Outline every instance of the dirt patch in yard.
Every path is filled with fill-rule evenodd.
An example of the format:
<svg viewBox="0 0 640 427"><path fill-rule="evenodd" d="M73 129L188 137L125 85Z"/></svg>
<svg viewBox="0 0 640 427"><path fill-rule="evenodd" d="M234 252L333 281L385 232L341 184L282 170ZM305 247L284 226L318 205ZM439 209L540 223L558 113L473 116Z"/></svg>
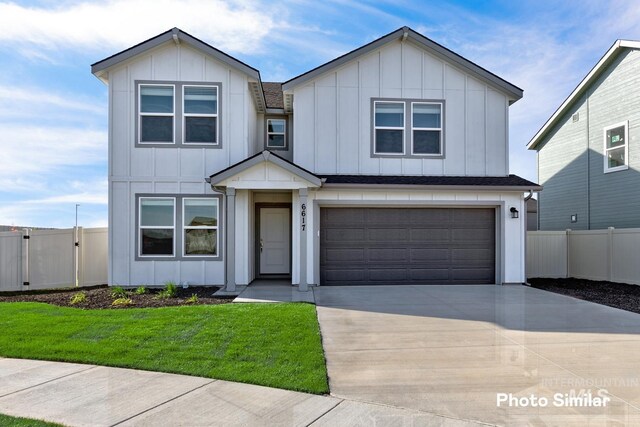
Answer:
<svg viewBox="0 0 640 427"><path fill-rule="evenodd" d="M230 303L234 297L227 298L213 297L213 293L217 291L219 287L190 287L186 288L178 287L175 297L161 298L162 289L146 288L146 294L137 294L134 289L125 289L126 295L114 295L114 287L110 288L105 285L96 287L58 290L0 293L0 302L42 302L61 306L85 309L101 309L112 308L116 309L131 308L178 306L183 305L210 305ZM118 297L132 300L121 305L112 305ZM84 297L76 298L84 301L71 304L72 300L78 293L84 293Z"/></svg>
<svg viewBox="0 0 640 427"><path fill-rule="evenodd" d="M535 278L528 280L532 287L573 297L621 309L640 314L640 286L602 281L595 281L571 278L565 279L559 279Z"/></svg>

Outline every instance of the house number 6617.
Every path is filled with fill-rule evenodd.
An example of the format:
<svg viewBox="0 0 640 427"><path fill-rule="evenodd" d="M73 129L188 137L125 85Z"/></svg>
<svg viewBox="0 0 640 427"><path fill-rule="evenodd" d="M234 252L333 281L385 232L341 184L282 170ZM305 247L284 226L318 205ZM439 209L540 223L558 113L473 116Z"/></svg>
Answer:
<svg viewBox="0 0 640 427"><path fill-rule="evenodd" d="M301 230L304 231L306 230L306 204L302 204L301 207Z"/></svg>

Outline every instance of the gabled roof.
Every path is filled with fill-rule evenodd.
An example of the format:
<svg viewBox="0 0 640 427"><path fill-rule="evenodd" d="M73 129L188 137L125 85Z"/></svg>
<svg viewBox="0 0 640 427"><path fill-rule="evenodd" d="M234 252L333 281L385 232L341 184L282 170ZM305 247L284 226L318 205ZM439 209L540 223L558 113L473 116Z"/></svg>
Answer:
<svg viewBox="0 0 640 427"><path fill-rule="evenodd" d="M485 69L437 43L410 28L405 26L365 45L322 65L283 83L282 89L286 91L310 80L332 69L340 66L358 57L366 54L392 41L399 39L405 40L409 39L431 52L442 59L454 64L464 70L474 75L483 81L506 92L510 96L512 101L514 102L523 97L523 90Z"/></svg>
<svg viewBox="0 0 640 427"><path fill-rule="evenodd" d="M318 176L307 170L283 158L272 152L265 150L254 155L212 175L205 180L213 186L217 185L230 178L252 167L261 163L266 162L274 164L303 179L316 186L321 186L321 180Z"/></svg>
<svg viewBox="0 0 640 427"><path fill-rule="evenodd" d="M161 34L95 63L90 67L93 74L100 78L101 74L107 69L169 41L173 40L176 44L183 42L194 48L212 56L218 60L242 72L259 81L260 81L260 74L258 70L202 41L177 28L174 28Z"/></svg>
<svg viewBox="0 0 640 427"><path fill-rule="evenodd" d="M527 145L527 149L536 149L537 145L541 142L550 130L556 125L558 121L568 110L574 103L591 85L602 73L621 51L627 48L636 49L640 49L640 41L624 40L618 39L602 57L571 93L541 128L533 137Z"/></svg>

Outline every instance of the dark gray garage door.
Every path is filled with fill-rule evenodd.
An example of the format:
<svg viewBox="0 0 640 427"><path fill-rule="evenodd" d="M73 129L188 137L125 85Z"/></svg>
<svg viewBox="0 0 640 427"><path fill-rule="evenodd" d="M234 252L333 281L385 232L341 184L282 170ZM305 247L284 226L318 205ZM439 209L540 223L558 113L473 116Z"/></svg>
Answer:
<svg viewBox="0 0 640 427"><path fill-rule="evenodd" d="M322 208L320 227L321 232L320 251L321 284L326 285L425 284L495 284L495 209L463 208Z"/></svg>

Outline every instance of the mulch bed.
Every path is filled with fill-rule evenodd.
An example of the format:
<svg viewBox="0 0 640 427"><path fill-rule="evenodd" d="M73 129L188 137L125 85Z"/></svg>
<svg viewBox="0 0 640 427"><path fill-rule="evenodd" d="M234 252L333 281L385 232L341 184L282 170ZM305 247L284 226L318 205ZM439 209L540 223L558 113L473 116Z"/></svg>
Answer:
<svg viewBox="0 0 640 427"><path fill-rule="evenodd" d="M615 283L604 281L594 281L574 278L560 279L535 278L528 280L532 287L581 299L621 309L640 314L640 286L627 284Z"/></svg>
<svg viewBox="0 0 640 427"><path fill-rule="evenodd" d="M147 294L138 295L134 293L134 289L127 289L127 297L132 300L134 304L123 306L112 306L113 301L117 298L112 295L113 289L103 285L94 287L56 290L0 293L0 302L41 302L61 306L85 309L137 308L150 307L161 307L187 305L210 305L230 303L234 298L213 297L212 294L217 291L218 287L191 287L186 288L178 287L176 297L159 299L157 294L163 289L147 288ZM74 305L70 304L71 298L79 292L85 292L87 301ZM194 294L198 296L197 302L188 303L187 299Z"/></svg>

